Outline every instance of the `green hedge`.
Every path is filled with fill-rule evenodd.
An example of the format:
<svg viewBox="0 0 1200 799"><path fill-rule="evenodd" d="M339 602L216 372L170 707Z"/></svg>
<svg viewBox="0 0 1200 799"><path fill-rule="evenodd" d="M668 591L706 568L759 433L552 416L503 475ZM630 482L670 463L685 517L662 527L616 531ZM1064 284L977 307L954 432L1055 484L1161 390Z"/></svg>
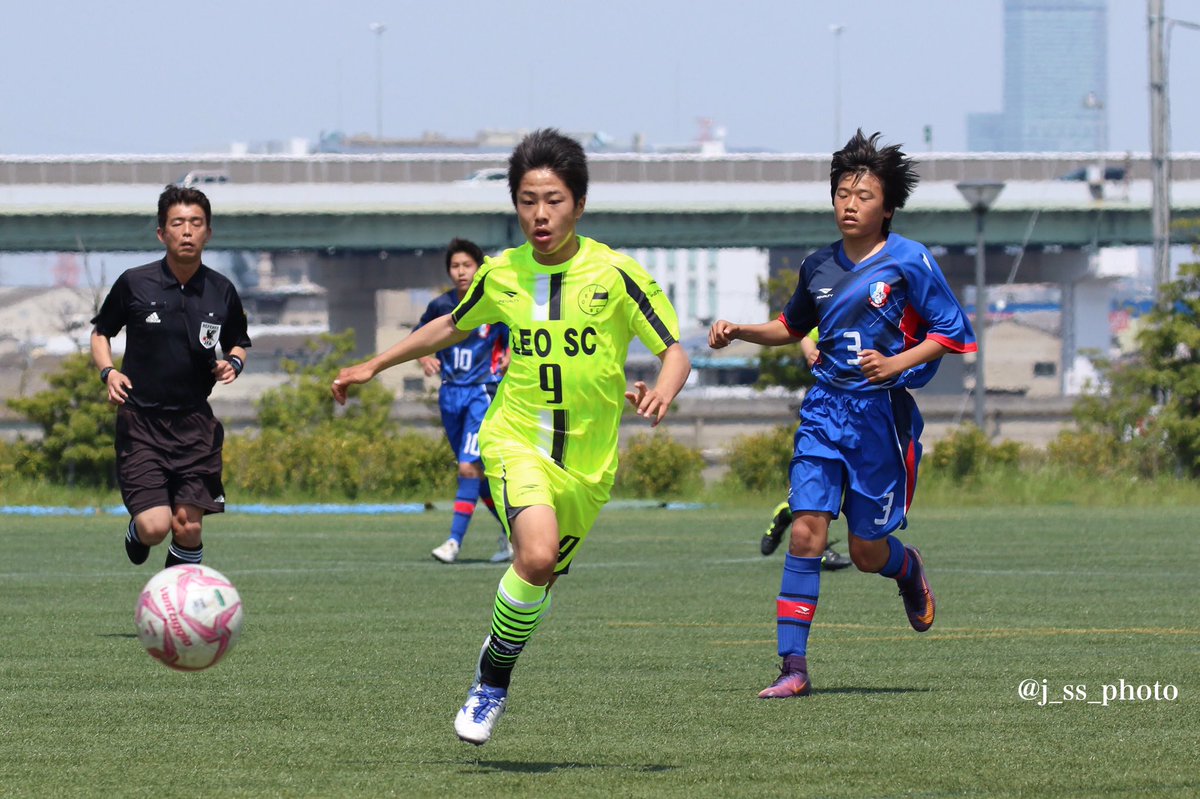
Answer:
<svg viewBox="0 0 1200 799"><path fill-rule="evenodd" d="M665 432L638 433L630 439L621 455L615 490L625 495L641 498L673 498L697 493L703 488L702 473L704 461L700 452L678 442Z"/></svg>
<svg viewBox="0 0 1200 799"><path fill-rule="evenodd" d="M333 422L318 426L302 436L275 430L265 430L261 434L231 437L226 441L224 455L226 485L233 492L263 498L303 496L318 500L363 499L438 499L453 495L457 472L455 458L443 439L416 433L384 433L373 435L346 431Z"/></svg>
<svg viewBox="0 0 1200 799"><path fill-rule="evenodd" d="M782 425L764 433L743 435L733 438L727 450L727 464L729 468L726 481L734 487L746 490L776 494L786 492L788 485L788 470L793 450L794 425Z"/></svg>

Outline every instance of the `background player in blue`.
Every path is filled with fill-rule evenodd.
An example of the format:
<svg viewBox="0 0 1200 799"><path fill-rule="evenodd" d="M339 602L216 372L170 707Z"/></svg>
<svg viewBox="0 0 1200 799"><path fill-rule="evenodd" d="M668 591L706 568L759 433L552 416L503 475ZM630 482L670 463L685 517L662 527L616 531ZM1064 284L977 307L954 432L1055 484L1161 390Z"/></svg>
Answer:
<svg viewBox="0 0 1200 799"><path fill-rule="evenodd" d="M443 544L432 550L433 558L445 563L453 563L457 558L477 503L480 499L495 517L496 511L483 470L478 441L479 428L508 362L508 328L503 324L483 325L461 342L419 360L428 377L441 372L442 382L439 392L439 405L443 426L458 463L458 482L453 511L450 536ZM420 320L418 328L452 311L462 299L484 260L482 249L468 240L455 238L448 245L445 258L447 272L455 287L430 302ZM490 560L497 563L511 560L512 554L508 539L501 529L498 550Z"/></svg>
<svg viewBox="0 0 1200 799"><path fill-rule="evenodd" d="M934 621L935 601L917 548L903 545L893 533L905 527L917 477L923 421L907 388L919 388L930 381L941 355L976 351L973 329L927 248L889 231L893 214L904 205L918 179L911 162L897 146L877 147L878 132L868 139L860 129L844 148L832 155L831 190L836 222L843 238L807 257L800 266L797 288L780 318L760 325L738 325L719 319L710 330L709 346L720 349L736 339L771 346L791 343L819 326L818 357L812 368L817 381L804 398L789 475L789 505L794 515L777 608L778 651L783 660L780 676L758 696L765 699L811 694L806 656L808 635L818 602L821 555L826 546L830 522L844 511L848 525L850 555L858 569L896 580L910 624L919 632L927 631Z"/></svg>

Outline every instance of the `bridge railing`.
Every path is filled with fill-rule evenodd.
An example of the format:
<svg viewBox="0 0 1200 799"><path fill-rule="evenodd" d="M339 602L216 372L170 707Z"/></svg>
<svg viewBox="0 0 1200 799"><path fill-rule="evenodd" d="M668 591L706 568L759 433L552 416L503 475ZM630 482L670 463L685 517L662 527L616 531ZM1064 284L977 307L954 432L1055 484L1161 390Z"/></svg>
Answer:
<svg viewBox="0 0 1200 799"><path fill-rule="evenodd" d="M505 157L493 154L261 155L207 155L151 156L0 156L0 185L164 184L178 181L194 170L220 171L234 183L439 183L467 180L480 169L505 166ZM693 154L592 154L589 158L593 182L782 182L822 182L828 179L829 159L828 155L756 154L697 155ZM1150 179L1150 155L1115 153L999 154L913 154L923 181L998 180L1044 181L1060 178L1079 169L1100 164L1124 169L1128 179ZM1171 169L1174 180L1200 180L1200 154L1182 153L1172 157Z"/></svg>

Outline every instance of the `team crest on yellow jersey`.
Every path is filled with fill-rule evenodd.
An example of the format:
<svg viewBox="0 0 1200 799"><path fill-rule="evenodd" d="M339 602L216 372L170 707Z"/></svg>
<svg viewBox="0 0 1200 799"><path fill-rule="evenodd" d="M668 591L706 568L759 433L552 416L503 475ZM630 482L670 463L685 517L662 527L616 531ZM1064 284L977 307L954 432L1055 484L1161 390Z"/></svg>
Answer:
<svg viewBox="0 0 1200 799"><path fill-rule="evenodd" d="M579 292L578 303L581 310L588 315L598 315L606 306L609 299L608 289L598 284L591 284Z"/></svg>

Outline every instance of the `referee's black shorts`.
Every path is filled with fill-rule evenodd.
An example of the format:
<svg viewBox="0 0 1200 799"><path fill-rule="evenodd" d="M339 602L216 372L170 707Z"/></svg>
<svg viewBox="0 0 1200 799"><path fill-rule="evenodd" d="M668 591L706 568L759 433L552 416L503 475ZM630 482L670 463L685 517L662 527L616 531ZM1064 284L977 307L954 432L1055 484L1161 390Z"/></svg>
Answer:
<svg viewBox="0 0 1200 799"><path fill-rule="evenodd" d="M153 507L191 505L210 513L219 513L224 511L224 491L222 481L222 465L223 427L206 404L203 408L189 411L159 412L137 409L127 403L118 407L115 440L118 484L126 507L132 516Z"/></svg>

